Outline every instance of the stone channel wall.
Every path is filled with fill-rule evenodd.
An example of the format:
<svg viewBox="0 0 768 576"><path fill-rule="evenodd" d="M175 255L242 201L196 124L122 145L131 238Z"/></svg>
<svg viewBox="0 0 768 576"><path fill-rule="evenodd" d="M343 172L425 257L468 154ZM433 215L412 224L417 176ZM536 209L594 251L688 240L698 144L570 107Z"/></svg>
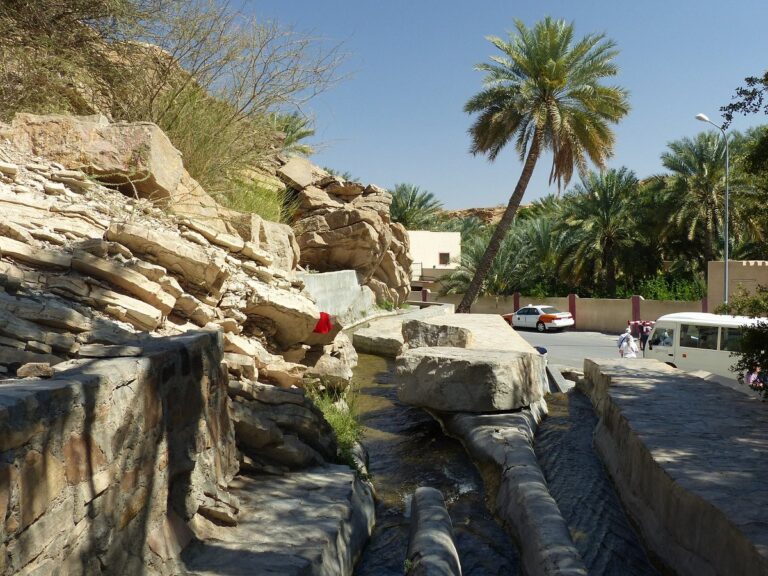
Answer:
<svg viewBox="0 0 768 576"><path fill-rule="evenodd" d="M144 348L142 356L64 363L52 378L44 381L5 380L0 391L0 574L178 574L172 562L192 536L185 523L198 513L213 519L230 501L224 489L237 470L233 427L227 409L227 375L221 364L222 344L219 332L203 332L159 340Z"/></svg>
<svg viewBox="0 0 768 576"><path fill-rule="evenodd" d="M577 384L591 399L600 418L595 434L595 444L627 508L636 520L649 547L677 574L688 576L768 576L768 532L765 521L765 459L768 454L768 417L763 406L737 391L692 376L654 360L611 361L586 359L585 378Z"/></svg>

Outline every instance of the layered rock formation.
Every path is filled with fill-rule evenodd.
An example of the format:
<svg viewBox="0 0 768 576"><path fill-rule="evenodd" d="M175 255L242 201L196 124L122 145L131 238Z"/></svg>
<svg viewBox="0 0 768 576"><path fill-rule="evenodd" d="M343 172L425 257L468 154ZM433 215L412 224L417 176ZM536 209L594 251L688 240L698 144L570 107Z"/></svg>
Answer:
<svg viewBox="0 0 768 576"><path fill-rule="evenodd" d="M296 157L289 159L275 171L287 187L295 191L298 204L293 225L301 253L301 265L313 270L322 272L351 269L357 272L360 283L371 288L379 302L398 305L406 300L410 290L410 269L411 263L407 233L402 225L390 221L391 194L375 185L366 186L332 175L304 159Z"/></svg>
<svg viewBox="0 0 768 576"><path fill-rule="evenodd" d="M144 543L130 528L137 517L143 537L156 533L151 557L125 544L132 561L168 563L190 537L184 525L195 513L219 525L237 524L238 504L223 488L237 470L277 474L336 460L335 439L326 421L300 387L307 377L345 387L356 358L345 335L314 333L321 313L294 272L298 259L298 246L290 227L222 209L200 189L191 204L183 204L190 184L178 155L153 125L109 125L100 118L35 117L21 115L12 126L0 126L0 381L0 428L14 444L2 446L0 474L0 511L4 518L25 518L24 523L0 524L0 574L44 570L56 564L61 549L77 550L81 541L48 538L51 524L72 513L72 495L90 491L84 505L93 513L79 531L101 530L105 549L89 550L91 561L114 554L113 533L92 525L95 517L122 531L120 538ZM216 395L215 402L201 421L213 431L207 436L185 436L185 456L209 467L208 452L223 460L211 468L211 477L193 472L180 498L193 499L173 509L182 524L146 507L149 496L164 504L170 498L145 490L131 500L114 481L133 466L131 452L108 458L117 438L138 434L153 444L168 430L197 429L200 425L177 410L187 407L184 393L154 396L160 381L171 377L170 364L200 375L194 355L178 350L172 361L150 361L143 381L127 368L143 366L165 339L202 330L215 339L220 352L207 354L207 376L195 380L201 395ZM66 444L55 439L47 453L36 439L46 437L43 408L56 411L50 420L64 417L72 434L86 434L88 474L61 485L58 471L70 476ZM84 420L77 415L82 398L71 407L52 405L83 393L82 386L93 386L100 399ZM112 488L121 504L103 515L88 502ZM173 486L163 461L144 475L166 487ZM42 487L34 477L44 468L54 474ZM98 369L98 376L77 384L77 375ZM157 407L162 425L153 420L140 424ZM30 429L22 435L15 429L28 420ZM40 541L27 542L23 534L31 534ZM115 415L98 412L101 403ZM97 176L118 188L104 187ZM148 481L135 479L142 491Z"/></svg>

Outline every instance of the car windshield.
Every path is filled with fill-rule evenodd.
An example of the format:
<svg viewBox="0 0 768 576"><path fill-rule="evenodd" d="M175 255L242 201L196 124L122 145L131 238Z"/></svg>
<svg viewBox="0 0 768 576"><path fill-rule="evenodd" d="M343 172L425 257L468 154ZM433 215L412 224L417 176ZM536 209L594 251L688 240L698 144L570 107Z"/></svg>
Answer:
<svg viewBox="0 0 768 576"><path fill-rule="evenodd" d="M540 308L541 312L544 314L557 314L561 313L561 311L553 307L549 306L545 306Z"/></svg>

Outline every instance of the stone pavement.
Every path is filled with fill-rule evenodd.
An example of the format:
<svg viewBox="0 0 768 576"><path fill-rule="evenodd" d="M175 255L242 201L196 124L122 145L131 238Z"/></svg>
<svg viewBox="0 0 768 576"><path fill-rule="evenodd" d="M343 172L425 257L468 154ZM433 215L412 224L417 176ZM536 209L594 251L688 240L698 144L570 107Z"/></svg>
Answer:
<svg viewBox="0 0 768 576"><path fill-rule="evenodd" d="M205 534L205 541L191 544L182 555L184 573L200 576L225 575L229 576L264 575L343 575L352 573L353 564L368 538L374 523L373 497L369 485L361 481L348 466L328 465L322 467L275 477L261 476L257 478L239 476L229 486L230 492L240 500L240 511L237 526L225 527L210 523L199 527Z"/></svg>
<svg viewBox="0 0 768 576"><path fill-rule="evenodd" d="M677 573L695 575L723 574L744 575L768 575L768 491L765 486L768 473L768 405L728 388L690 375L654 360L587 360L585 364L585 380L578 383L591 398L601 419L596 434L595 441L626 505L637 521L649 546Z"/></svg>

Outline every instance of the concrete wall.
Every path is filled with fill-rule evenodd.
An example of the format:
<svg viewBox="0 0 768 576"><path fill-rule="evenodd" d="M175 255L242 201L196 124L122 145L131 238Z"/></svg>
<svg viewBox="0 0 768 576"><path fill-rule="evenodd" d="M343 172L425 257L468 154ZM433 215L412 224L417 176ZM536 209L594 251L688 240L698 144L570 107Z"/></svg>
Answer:
<svg viewBox="0 0 768 576"><path fill-rule="evenodd" d="M741 288L750 293L754 293L757 286L768 286L768 261L735 261L729 260L729 300L739 293ZM724 275L724 261L713 261L708 263L708 280L707 293L710 310L723 303Z"/></svg>
<svg viewBox="0 0 768 576"><path fill-rule="evenodd" d="M490 296L485 296L478 299L472 307L472 313L483 314L504 314L514 311L513 307L514 305L512 296L502 296L498 297ZM458 305L461 301L464 295L440 295L436 293L431 293L429 300L431 301Z"/></svg>
<svg viewBox="0 0 768 576"><path fill-rule="evenodd" d="M233 430L228 415L227 378L221 367L221 340L216 332L158 340L139 357L104 359L82 363L47 380L30 379L6 380L0 388L0 574L61 574L74 575L174 573L170 564L191 535L184 522L190 518L230 480L237 468Z"/></svg>
<svg viewBox="0 0 768 576"><path fill-rule="evenodd" d="M479 298L472 307L472 313L506 314L528 304L543 304L555 307L562 311L570 311L575 317L574 329L578 330L617 333L623 331L631 320L655 320L663 315L678 312L704 312L704 304L700 301L666 301L646 300L641 297L636 297L636 308L633 313L633 299L599 299L572 297L555 297L545 298L522 295L513 295L502 297L486 296ZM441 295L430 292L429 301L450 303L458 305L464 295ZM412 292L409 300L415 301L421 300L421 292Z"/></svg>
<svg viewBox="0 0 768 576"><path fill-rule="evenodd" d="M340 271L321 273L306 273L296 275L305 283L305 291L315 302L320 310L328 313L335 317L342 325L347 326L358 320L372 315L378 312L375 296L370 288L360 285L355 270Z"/></svg>
<svg viewBox="0 0 768 576"><path fill-rule="evenodd" d="M461 236L459 232L448 232L414 231L409 230L408 234L410 242L410 251L416 271L421 264L422 274L426 276L430 276L430 269L455 269L461 256ZM450 259L449 264L440 264L439 253L448 253Z"/></svg>

